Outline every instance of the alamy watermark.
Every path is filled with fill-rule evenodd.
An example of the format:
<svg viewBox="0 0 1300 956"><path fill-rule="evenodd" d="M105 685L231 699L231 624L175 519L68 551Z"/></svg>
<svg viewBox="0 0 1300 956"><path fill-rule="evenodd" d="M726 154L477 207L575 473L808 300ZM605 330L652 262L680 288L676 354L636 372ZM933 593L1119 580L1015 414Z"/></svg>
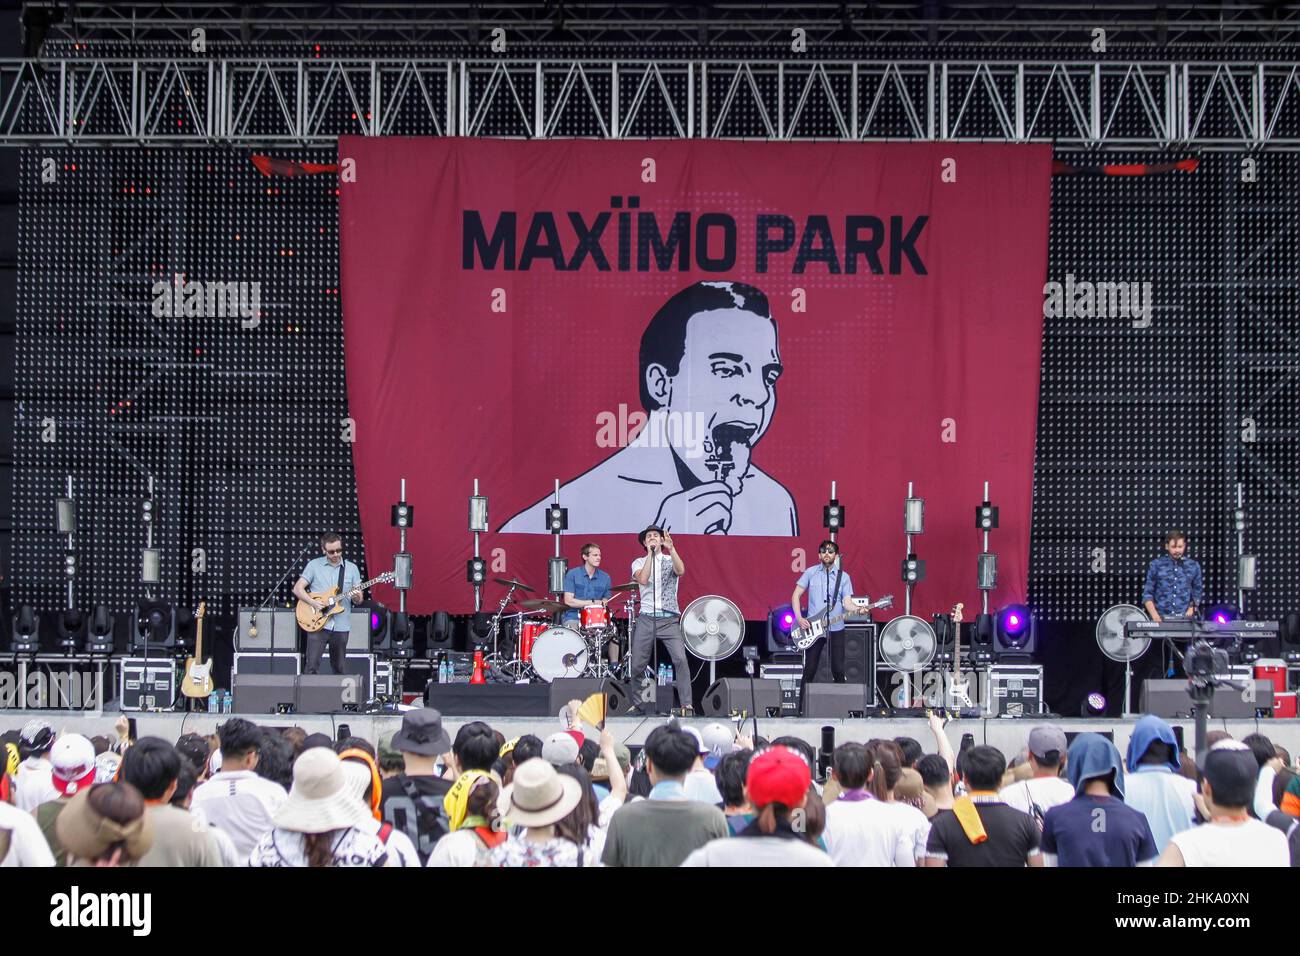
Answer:
<svg viewBox="0 0 1300 956"><path fill-rule="evenodd" d="M153 295L152 314L158 318L170 317L239 318L244 329L256 328L261 322L261 299L260 282L233 281L229 282L184 280L183 275L176 273L171 284L163 280L154 283L151 289Z"/></svg>
<svg viewBox="0 0 1300 956"><path fill-rule="evenodd" d="M673 448L682 457L690 459L701 457L710 449L706 448L706 417L703 412L657 411L650 414L640 410L629 411L626 403L620 403L616 411L602 411L596 415L596 446L602 448L641 447L660 448Z"/></svg>
<svg viewBox="0 0 1300 956"><path fill-rule="evenodd" d="M1153 286L1151 282L1104 282L1076 281L1073 274L1067 272L1064 283L1049 281L1043 287L1044 300L1043 313L1046 318L1075 318L1120 319L1131 320L1133 328L1146 328L1151 325Z"/></svg>
<svg viewBox="0 0 1300 956"><path fill-rule="evenodd" d="M65 672L52 669L26 673L25 681L19 681L17 675L8 671L0 672L0 709L10 709L22 706L34 709L49 708L67 710L79 710L98 714L102 713L104 694L102 671L91 672L79 671Z"/></svg>

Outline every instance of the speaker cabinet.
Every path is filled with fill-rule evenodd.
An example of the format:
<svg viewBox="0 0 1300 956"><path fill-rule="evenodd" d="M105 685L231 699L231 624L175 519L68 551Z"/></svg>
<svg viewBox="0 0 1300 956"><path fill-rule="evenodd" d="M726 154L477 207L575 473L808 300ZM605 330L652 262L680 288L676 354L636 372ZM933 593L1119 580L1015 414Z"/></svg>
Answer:
<svg viewBox="0 0 1300 956"><path fill-rule="evenodd" d="M804 716L810 718L821 718L844 719L864 716L866 712L874 707L874 694L871 686L863 683L815 683L803 689L807 697L805 702Z"/></svg>
<svg viewBox="0 0 1300 956"><path fill-rule="evenodd" d="M1224 686L1215 688L1209 711L1211 718L1255 718L1260 711L1272 714L1275 688L1272 681L1246 679L1241 681L1245 689L1236 689ZM1192 703L1187 691L1187 680L1147 679L1143 684L1140 705L1141 711L1164 718L1177 717L1191 717Z"/></svg>
<svg viewBox="0 0 1300 956"><path fill-rule="evenodd" d="M718 680L706 690L701 702L702 714L712 717L725 717L735 713L758 717L780 716L782 701L781 683L773 679L753 679L751 692L751 681L747 678L724 678Z"/></svg>
<svg viewBox="0 0 1300 956"><path fill-rule="evenodd" d="M236 673L232 675L233 709L238 714L260 714L275 713L282 705L291 708L296 707L296 674L262 674Z"/></svg>
<svg viewBox="0 0 1300 956"><path fill-rule="evenodd" d="M871 680L875 667L875 647L876 629L874 624L855 624L849 623L841 634L836 633L825 640L843 640L845 648L845 680L850 683L865 683ZM821 683L830 683L834 680L831 665L831 648L827 644L822 650L814 681Z"/></svg>

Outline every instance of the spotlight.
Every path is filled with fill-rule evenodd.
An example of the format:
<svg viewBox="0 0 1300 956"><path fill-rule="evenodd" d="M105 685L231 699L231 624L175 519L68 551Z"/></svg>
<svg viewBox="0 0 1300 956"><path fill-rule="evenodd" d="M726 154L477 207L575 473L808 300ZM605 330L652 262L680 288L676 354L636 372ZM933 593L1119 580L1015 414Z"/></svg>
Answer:
<svg viewBox="0 0 1300 956"><path fill-rule="evenodd" d="M65 553L65 561L64 568L66 577L71 579L75 578L77 569L77 560L75 552L70 550Z"/></svg>
<svg viewBox="0 0 1300 956"><path fill-rule="evenodd" d="M563 557L550 557L548 561L548 588L552 593L563 594L565 590L564 581L567 571L567 560Z"/></svg>
<svg viewBox="0 0 1300 956"><path fill-rule="evenodd" d="M56 526L58 534L63 535L75 533L76 529L76 508L75 501L70 498L57 498L56 503Z"/></svg>
<svg viewBox="0 0 1300 956"><path fill-rule="evenodd" d="M161 553L159 549L153 548L144 548L141 553L141 583L145 585L158 585L161 581L161 571L160 567Z"/></svg>
<svg viewBox="0 0 1300 956"><path fill-rule="evenodd" d="M414 518L414 510L412 506L402 501L391 506L390 517L390 525L397 528L409 528L413 526Z"/></svg>
<svg viewBox="0 0 1300 956"><path fill-rule="evenodd" d="M86 625L85 617L80 610L68 609L58 613L55 617L55 627L60 648L69 653L74 653L78 648Z"/></svg>
<svg viewBox="0 0 1300 956"><path fill-rule="evenodd" d="M561 507L557 504L553 504L548 506L545 512L546 531L550 533L557 534L567 530L567 509Z"/></svg>
<svg viewBox="0 0 1300 956"><path fill-rule="evenodd" d="M131 646L133 651L144 651L147 637L147 648L173 648L176 642L176 615L171 605L163 601L146 600L137 603Z"/></svg>
<svg viewBox="0 0 1300 956"><path fill-rule="evenodd" d="M431 659L452 649L453 628L450 615L444 611L438 611L433 614L429 621L426 648L426 656ZM473 619L476 633L480 615L476 614ZM491 615L487 613L485 623L490 621Z"/></svg>
<svg viewBox="0 0 1300 956"><path fill-rule="evenodd" d="M769 612L767 622L767 643L769 653L791 652L793 643L790 636L796 626L796 617L792 606L788 604L776 608Z"/></svg>
<svg viewBox="0 0 1300 956"><path fill-rule="evenodd" d="M1238 557L1238 588L1242 590L1255 590L1257 586L1257 556L1244 554Z"/></svg>
<svg viewBox="0 0 1300 956"><path fill-rule="evenodd" d="M387 646L386 639L389 621L389 610L379 602L371 602L368 607L369 633L370 649L373 651Z"/></svg>
<svg viewBox="0 0 1300 956"><path fill-rule="evenodd" d="M146 498L141 501L141 520L147 526L153 523L156 517L155 502L151 499Z"/></svg>
<svg viewBox="0 0 1300 956"><path fill-rule="evenodd" d="M399 590L407 590L411 588L412 556L410 552L398 552L394 557L394 567L395 579L394 586Z"/></svg>
<svg viewBox="0 0 1300 956"><path fill-rule="evenodd" d="M466 568L467 581L472 584L479 585L483 584L486 580L487 568L487 563L482 557L475 557L468 560Z"/></svg>
<svg viewBox="0 0 1300 956"><path fill-rule="evenodd" d="M993 658L993 649L995 626L994 616L990 614L978 614L974 619L971 630L971 648L972 662L978 664L992 663Z"/></svg>
<svg viewBox="0 0 1300 956"><path fill-rule="evenodd" d="M1099 717L1104 716L1107 704L1107 699L1100 693L1095 691L1088 694L1084 700L1081 709L1080 716L1085 717Z"/></svg>
<svg viewBox="0 0 1300 956"><path fill-rule="evenodd" d="M915 555L910 555L902 562L901 571L903 584L912 585L917 584L925 579L926 574L925 561L917 559Z"/></svg>
<svg viewBox="0 0 1300 956"><path fill-rule="evenodd" d="M823 509L823 527L829 531L836 532L845 527L846 515L846 509L833 497Z"/></svg>
<svg viewBox="0 0 1300 956"><path fill-rule="evenodd" d="M925 504L924 499L916 497L905 498L905 533L911 535L924 533L924 516Z"/></svg>
<svg viewBox="0 0 1300 956"><path fill-rule="evenodd" d="M88 654L112 654L114 649L114 617L105 604L97 606L89 621L87 638L85 648Z"/></svg>
<svg viewBox="0 0 1300 956"><path fill-rule="evenodd" d="M391 614L389 628L389 639L386 650L394 658L410 658L414 656L414 646L415 626L405 611L399 611Z"/></svg>
<svg viewBox="0 0 1300 956"><path fill-rule="evenodd" d="M21 605L14 620L11 649L13 653L34 654L39 651L39 619L34 609L29 605Z"/></svg>
<svg viewBox="0 0 1300 956"><path fill-rule="evenodd" d="M1205 615L1205 620L1221 625L1227 624L1238 619L1239 615L1236 607L1228 604L1219 604L1207 608Z"/></svg>
<svg viewBox="0 0 1300 956"><path fill-rule="evenodd" d="M976 507L976 527L982 530L989 530L998 528L999 524L999 509L986 501Z"/></svg>
<svg viewBox="0 0 1300 956"><path fill-rule="evenodd" d="M1288 664L1300 663L1300 612L1290 612L1281 619L1279 634L1281 653Z"/></svg>
<svg viewBox="0 0 1300 956"><path fill-rule="evenodd" d="M1030 608L1024 605L1011 605L1002 609L996 618L995 633L997 654L1000 659L1010 657L1028 657L1036 650L1036 625Z"/></svg>
<svg viewBox="0 0 1300 956"><path fill-rule="evenodd" d="M997 575L997 558L996 554L984 552L978 556L977 571L977 589L984 591L991 591L996 587Z"/></svg>
<svg viewBox="0 0 1300 956"><path fill-rule="evenodd" d="M489 531L488 506L488 499L484 496L475 495L469 498L469 524L468 531L482 533Z"/></svg>

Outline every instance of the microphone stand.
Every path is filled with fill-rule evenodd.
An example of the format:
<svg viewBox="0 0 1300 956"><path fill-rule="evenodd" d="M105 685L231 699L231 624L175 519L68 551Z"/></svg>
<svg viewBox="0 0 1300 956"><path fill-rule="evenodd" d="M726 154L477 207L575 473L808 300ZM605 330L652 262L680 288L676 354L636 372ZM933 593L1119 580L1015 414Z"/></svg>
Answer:
<svg viewBox="0 0 1300 956"><path fill-rule="evenodd" d="M312 547L313 543L309 542L298 554L294 561L273 587L260 604L251 614L249 630L251 636L255 636L257 615L264 610L278 590L289 576L298 566L304 554ZM274 628L273 625L269 643L270 658L269 665L270 673L275 674L275 656L276 652ZM295 651L297 642L295 639Z"/></svg>

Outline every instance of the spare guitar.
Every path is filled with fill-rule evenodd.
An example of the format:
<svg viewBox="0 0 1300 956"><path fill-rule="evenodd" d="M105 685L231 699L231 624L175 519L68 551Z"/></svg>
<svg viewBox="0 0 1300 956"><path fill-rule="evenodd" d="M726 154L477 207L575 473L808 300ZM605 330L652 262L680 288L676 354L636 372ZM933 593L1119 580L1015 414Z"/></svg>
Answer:
<svg viewBox="0 0 1300 956"><path fill-rule="evenodd" d="M181 685L181 691L184 696L192 698L206 698L211 694L214 688L212 677L212 661L210 657L205 660L202 651L202 629L205 612L205 603L201 601L195 615L196 640L194 656L187 658L184 675Z"/></svg>
<svg viewBox="0 0 1300 956"><path fill-rule="evenodd" d="M796 629L794 645L799 651L807 650L818 639L826 634L832 625L850 616L868 614L872 609L892 607L893 599L892 593L872 603L869 598L849 598L859 608L852 615L848 612L829 617L825 616L829 611L823 613L818 620L811 621L808 629Z"/></svg>
<svg viewBox="0 0 1300 956"><path fill-rule="evenodd" d="M961 680L961 629L963 604L959 603L954 606L952 613L952 625L954 632L954 646L952 670L948 680L948 687L943 706L950 711L960 713L961 707L970 708L974 706L969 694L969 680Z"/></svg>
<svg viewBox="0 0 1300 956"><path fill-rule="evenodd" d="M323 628L329 618L344 611L344 604L338 587L334 586L325 591L309 594L310 598L325 605L323 609L317 610L308 601L298 600L295 612L297 621L304 631L315 632ZM395 580L395 573L390 571L363 582L355 589L363 592L375 584L391 582Z"/></svg>

